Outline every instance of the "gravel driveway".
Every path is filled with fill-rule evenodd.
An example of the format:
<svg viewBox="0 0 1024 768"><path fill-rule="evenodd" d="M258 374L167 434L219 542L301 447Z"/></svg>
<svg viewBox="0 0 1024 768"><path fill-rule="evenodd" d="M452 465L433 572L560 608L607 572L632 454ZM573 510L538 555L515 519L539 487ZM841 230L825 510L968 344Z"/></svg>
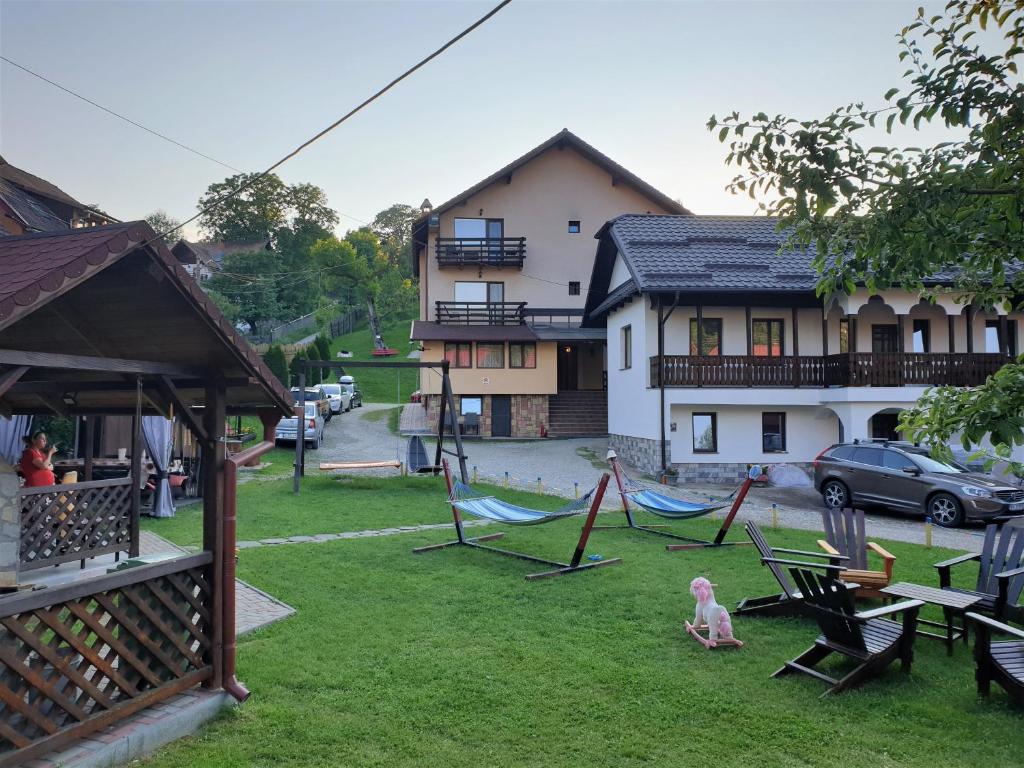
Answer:
<svg viewBox="0 0 1024 768"><path fill-rule="evenodd" d="M475 469L479 479L503 484L506 471L513 486L535 490L539 476L545 492L571 497L577 482L581 493L593 486L607 467L603 461L607 448L606 438L579 438L539 440L467 440L464 444L470 475ZM404 459L408 438L399 438L388 430L386 413L376 420L371 414L396 407L389 404L367 404L363 407L335 417L326 429L324 443L319 451L307 454L307 462ZM773 502L776 506L781 526L821 532L821 499L812 488L752 488L739 512L731 537L743 537L742 521L752 519L763 525L771 524ZM903 515L873 512L866 515L870 535L880 538L922 544L925 536L923 521ZM968 528L950 530L933 526L933 545L966 551L980 551L983 527L976 525ZM666 491L692 501L730 492L732 488L713 486L688 486ZM361 470L360 474L395 476L395 470ZM619 502L615 494L608 494L605 505L610 511ZM433 455L434 441L426 438L428 457ZM641 477L640 473L627 466L626 470L632 477Z"/></svg>

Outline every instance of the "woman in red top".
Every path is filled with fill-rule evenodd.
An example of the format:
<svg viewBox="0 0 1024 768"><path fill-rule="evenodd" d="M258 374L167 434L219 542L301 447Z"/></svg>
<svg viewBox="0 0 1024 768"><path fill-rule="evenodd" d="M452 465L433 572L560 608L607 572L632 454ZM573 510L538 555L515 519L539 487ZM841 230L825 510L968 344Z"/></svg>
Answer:
<svg viewBox="0 0 1024 768"><path fill-rule="evenodd" d="M25 479L25 487L35 487L52 485L57 484L53 470L52 458L56 450L56 446L47 448L47 440L44 432L36 432L30 437L25 437L26 447L21 458L19 467Z"/></svg>

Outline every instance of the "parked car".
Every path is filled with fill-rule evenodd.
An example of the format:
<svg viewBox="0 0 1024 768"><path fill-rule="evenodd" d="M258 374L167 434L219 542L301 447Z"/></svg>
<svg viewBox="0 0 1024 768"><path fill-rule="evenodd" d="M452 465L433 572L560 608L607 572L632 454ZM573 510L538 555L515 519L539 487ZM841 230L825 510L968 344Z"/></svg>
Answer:
<svg viewBox="0 0 1024 768"><path fill-rule="evenodd" d="M344 375L339 378L339 384L351 395L351 407L362 407L363 403L362 394L357 385L353 377L349 375Z"/></svg>
<svg viewBox="0 0 1024 768"><path fill-rule="evenodd" d="M352 394L343 385L335 383L328 383L321 385L329 400L332 414L339 414L351 410L352 406Z"/></svg>
<svg viewBox="0 0 1024 768"><path fill-rule="evenodd" d="M325 420L316 402L305 402L304 437L307 447L313 450L318 449L322 443L325 425ZM298 419L295 415L281 420L276 427L275 442L295 442L297 438Z"/></svg>
<svg viewBox="0 0 1024 768"><path fill-rule="evenodd" d="M854 504L885 507L913 513L923 513L942 527L960 526L968 519L986 520L1009 515L1024 515L1024 489L1006 484L989 475L970 471L961 464L938 461L927 454L926 450L907 443L883 441L858 442L830 445L814 461L815 487L822 495L825 504L830 507L842 507Z"/></svg>
<svg viewBox="0 0 1024 768"><path fill-rule="evenodd" d="M320 385L306 388L306 393L305 398L307 402L315 402L317 405L325 421L330 421L332 414L330 402L328 396ZM291 394L297 403L300 391L298 387L291 388Z"/></svg>

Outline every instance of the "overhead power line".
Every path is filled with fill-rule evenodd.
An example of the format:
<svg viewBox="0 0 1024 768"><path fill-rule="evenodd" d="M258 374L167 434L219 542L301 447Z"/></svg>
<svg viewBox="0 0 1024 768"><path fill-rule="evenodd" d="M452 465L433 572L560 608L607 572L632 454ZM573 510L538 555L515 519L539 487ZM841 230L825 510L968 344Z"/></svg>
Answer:
<svg viewBox="0 0 1024 768"><path fill-rule="evenodd" d="M222 166L237 173L244 172L239 169L144 125L86 97L5 56L0 55L1 60L54 87L113 116L161 139L177 146L193 154Z"/></svg>

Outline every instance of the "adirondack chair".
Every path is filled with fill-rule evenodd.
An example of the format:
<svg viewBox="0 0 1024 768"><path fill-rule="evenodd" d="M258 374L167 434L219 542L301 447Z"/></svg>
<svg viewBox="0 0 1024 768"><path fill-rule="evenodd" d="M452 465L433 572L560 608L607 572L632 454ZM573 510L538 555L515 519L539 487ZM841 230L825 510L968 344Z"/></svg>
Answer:
<svg viewBox="0 0 1024 768"><path fill-rule="evenodd" d="M991 684L993 680L1005 689L1018 705L1024 706L1024 630L1018 629L973 612L968 612L966 616L974 626L976 639L975 655L978 692L985 696L989 696ZM991 637L992 630L1010 635L1016 639L1008 641L992 642Z"/></svg>
<svg viewBox="0 0 1024 768"><path fill-rule="evenodd" d="M745 525L745 530L758 551L762 564L768 568L782 589L781 593L762 597L742 599L737 607L736 614L771 616L794 616L803 614L803 596L786 573L786 566L799 566L804 568L822 570L836 576L845 568L839 563L847 558L841 555L771 547L756 523L749 521ZM799 556L803 558L824 558L829 562L816 562L804 560L780 559L778 553Z"/></svg>
<svg viewBox="0 0 1024 768"><path fill-rule="evenodd" d="M1024 521L1014 521L1000 527L996 524L987 525L981 553L963 555L935 564L939 576L940 588L973 595L978 595L981 599L971 607L974 611L994 615L997 619L1018 610L1017 603L1024 588ZM951 567L971 561L979 561L979 571L975 589L969 590L951 586Z"/></svg>
<svg viewBox="0 0 1024 768"><path fill-rule="evenodd" d="M860 684L870 677L878 674L899 658L903 672L910 672L913 657L912 648L916 633L917 615L924 601L912 600L857 613L854 604L853 589L843 582L807 569L791 568L790 572L804 599L805 611L817 621L822 633L809 649L774 673L773 678L795 673L805 674L830 685L823 696L838 693ZM816 670L814 666L833 653L837 653L853 661L857 665L842 677L837 679ZM895 614L903 614L901 623L884 618Z"/></svg>
<svg viewBox="0 0 1024 768"><path fill-rule="evenodd" d="M831 555L843 555L847 557L846 568L838 578L848 582L854 582L860 585L856 593L857 597L885 597L879 590L892 582L893 566L896 558L877 543L866 540L865 522L863 510L831 508L821 510L826 540L818 540L817 545ZM869 569L868 556L869 549L879 555L883 561L883 570Z"/></svg>

